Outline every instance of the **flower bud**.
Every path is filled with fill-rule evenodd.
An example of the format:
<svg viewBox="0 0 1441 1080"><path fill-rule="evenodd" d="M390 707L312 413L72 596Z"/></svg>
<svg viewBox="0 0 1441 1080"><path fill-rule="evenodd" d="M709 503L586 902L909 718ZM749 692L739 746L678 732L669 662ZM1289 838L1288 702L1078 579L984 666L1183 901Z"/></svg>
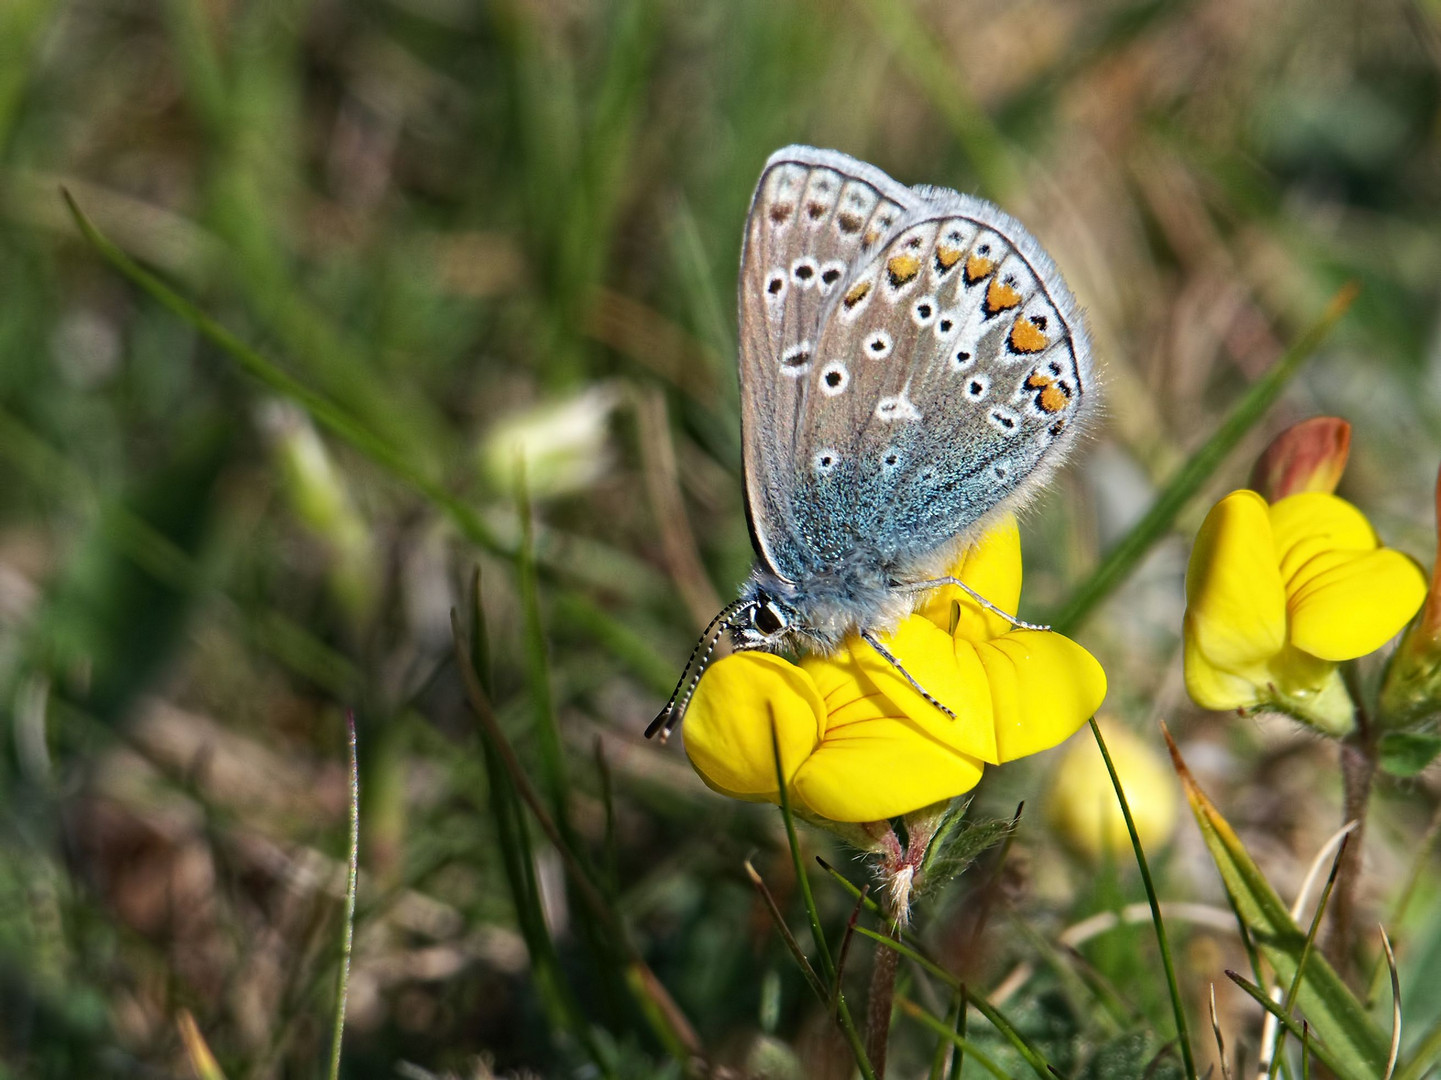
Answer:
<svg viewBox="0 0 1441 1080"><path fill-rule="evenodd" d="M569 494L589 488L611 465L612 459L608 436L609 419L620 399L613 387L595 387L569 399L533 407L498 421L486 436L480 450L481 469L493 489L505 491L513 490L522 467L527 491L532 497L545 498Z"/></svg>
<svg viewBox="0 0 1441 1080"><path fill-rule="evenodd" d="M260 414L260 426L268 436L281 468L285 495L295 516L325 546L330 558L329 584L336 595L353 613L367 612L376 596L379 576L370 530L356 508L343 474L336 468L327 447L304 412L292 405L279 401L267 403Z"/></svg>
<svg viewBox="0 0 1441 1080"><path fill-rule="evenodd" d="M1093 738L1076 738L1062 757L1045 808L1048 822L1076 851L1094 861L1104 854L1118 858L1132 849L1122 810L1103 758ZM1176 778L1159 752L1119 723L1106 718L1098 720L1143 846L1149 852L1166 844L1176 830L1178 805Z"/></svg>
<svg viewBox="0 0 1441 1080"><path fill-rule="evenodd" d="M1334 417L1315 417L1293 425L1277 436L1260 456L1255 465L1250 486L1272 504L1288 496L1305 492L1335 493L1349 456L1350 426L1345 420Z"/></svg>
<svg viewBox="0 0 1441 1080"><path fill-rule="evenodd" d="M1438 525L1438 549L1426 599L1419 616L1409 627L1388 666L1379 701L1380 726L1391 730L1432 726L1441 709L1441 473L1438 473L1435 500Z"/></svg>

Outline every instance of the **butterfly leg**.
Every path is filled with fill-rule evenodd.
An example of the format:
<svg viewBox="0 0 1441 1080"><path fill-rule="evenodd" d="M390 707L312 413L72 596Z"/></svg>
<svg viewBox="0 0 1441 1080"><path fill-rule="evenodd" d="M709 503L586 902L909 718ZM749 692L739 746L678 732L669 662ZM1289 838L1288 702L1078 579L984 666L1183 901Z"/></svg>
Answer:
<svg viewBox="0 0 1441 1080"><path fill-rule="evenodd" d="M983 608L1005 620L1015 628L1033 630L1048 631L1052 628L1048 625L1033 624L1020 619L1002 609L981 595L961 580L951 576L919 582L909 583L898 587L905 591L925 591L946 585L953 585L958 587Z"/></svg>
<svg viewBox="0 0 1441 1080"><path fill-rule="evenodd" d="M942 703L925 690L892 653L882 645L870 631L863 631L861 636L880 656L893 666L926 701L954 720L956 716L955 712Z"/></svg>

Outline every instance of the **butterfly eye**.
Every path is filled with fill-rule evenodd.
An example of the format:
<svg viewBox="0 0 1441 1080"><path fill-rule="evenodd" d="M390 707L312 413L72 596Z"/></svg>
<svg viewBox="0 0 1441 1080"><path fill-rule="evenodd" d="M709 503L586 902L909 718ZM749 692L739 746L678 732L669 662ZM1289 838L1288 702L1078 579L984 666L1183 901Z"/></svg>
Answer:
<svg viewBox="0 0 1441 1080"><path fill-rule="evenodd" d="M786 627L787 620L780 610L772 603L766 602L757 607L753 612L752 621L754 628L764 635L773 635Z"/></svg>

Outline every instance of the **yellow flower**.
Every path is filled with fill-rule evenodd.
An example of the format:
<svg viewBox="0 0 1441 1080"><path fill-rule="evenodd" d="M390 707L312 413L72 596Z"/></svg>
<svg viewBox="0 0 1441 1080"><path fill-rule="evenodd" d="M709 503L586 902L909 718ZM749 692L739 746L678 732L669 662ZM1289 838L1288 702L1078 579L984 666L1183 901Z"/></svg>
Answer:
<svg viewBox="0 0 1441 1080"><path fill-rule="evenodd" d="M1269 506L1255 491L1241 490L1228 495L1209 512L1193 548L1186 579L1185 674L1189 694L1200 706L1215 709L1278 708L1333 734L1344 734L1354 722L1354 708L1335 665L1377 650L1409 621L1425 597L1425 579L1412 559L1381 546L1368 521L1354 506L1331 494L1313 491L1289 496Z"/></svg>
<svg viewBox="0 0 1441 1080"><path fill-rule="evenodd" d="M984 610L959 589L948 585L933 592L883 643L929 693L957 713L953 720L924 699L897 670L861 639L852 637L831 657L807 656L798 665L766 652L746 651L719 660L707 671L688 709L684 731L687 755L704 782L723 794L752 801L779 801L771 732L773 723L790 798L800 812L837 822L871 822L902 815L970 790L979 781L983 768L1052 747L1070 736L1098 707L1105 695L1105 675L1096 660L1077 644L1055 633L1014 629L1003 619ZM1014 519L1007 518L960 559L950 572L1003 610L1015 611L1021 588L1020 542Z"/></svg>

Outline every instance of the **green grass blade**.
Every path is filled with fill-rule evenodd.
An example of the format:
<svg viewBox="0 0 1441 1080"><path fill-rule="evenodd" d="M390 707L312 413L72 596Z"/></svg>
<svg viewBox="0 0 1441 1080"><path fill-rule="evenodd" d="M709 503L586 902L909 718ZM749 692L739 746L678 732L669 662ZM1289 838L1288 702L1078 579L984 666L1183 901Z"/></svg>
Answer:
<svg viewBox="0 0 1441 1080"><path fill-rule="evenodd" d="M1289 1014L1294 1008L1297 994L1301 985L1307 963L1313 952L1315 939L1318 932L1338 875L1344 855L1352 834L1343 836L1321 895L1316 906L1295 971L1282 1004L1282 1009ZM1273 1080L1279 1067L1282 1048L1284 1044L1285 1029L1281 1030L1277 1038L1267 1079Z"/></svg>
<svg viewBox="0 0 1441 1080"><path fill-rule="evenodd" d="M360 790L358 752L355 717L353 711L347 715L347 738L349 755L349 828L347 864L347 883L340 963L338 978L329 1071L330 1080L338 1080L340 1067L344 1024L347 1009L350 971L353 948L358 876L360 813Z"/></svg>
<svg viewBox="0 0 1441 1080"><path fill-rule="evenodd" d="M448 514L468 540L494 553L514 557L470 507L413 464L408 457L371 431L341 406L292 377L141 266L95 228L67 190L61 192L82 235L103 258L122 275L236 361L246 373L266 387L304 408L317 422L427 498Z"/></svg>
<svg viewBox="0 0 1441 1080"><path fill-rule="evenodd" d="M1420 1080L1436 1067L1441 1058L1441 1019L1438 1019L1431 1028L1416 1044L1406 1064L1394 1074L1393 1080Z"/></svg>
<svg viewBox="0 0 1441 1080"><path fill-rule="evenodd" d="M1280 1022L1286 1031L1304 1042L1321 1062L1337 1077L1354 1077L1358 1080L1364 1077L1374 1080L1379 1074L1349 1072L1336 1058L1329 1047L1310 1038L1310 1023L1304 1026L1276 1003L1260 988L1234 971L1227 970L1227 977Z"/></svg>
<svg viewBox="0 0 1441 1080"><path fill-rule="evenodd" d="M1196 1080L1197 1074L1184 1006L1178 983L1170 947L1148 862L1145 856L1127 799L1100 729L1093 717L1089 722L1094 737L1101 752L1123 814L1152 914L1155 931L1172 1006L1178 1040L1186 1074L1189 1080Z"/></svg>
<svg viewBox="0 0 1441 1080"><path fill-rule="evenodd" d="M829 1004L831 997L789 928L772 894L749 859L744 864L745 871L761 898L783 942L819 1001Z"/></svg>
<svg viewBox="0 0 1441 1080"><path fill-rule="evenodd" d="M1306 953L1306 936L1228 824L1194 780L1169 735L1164 729L1175 767L1204 840L1236 910L1258 951L1281 981L1293 979ZM1380 1076L1384 1068L1389 1040L1321 954L1312 956L1306 962L1295 1000L1335 1064L1327 1063L1339 1077L1358 1080ZM1284 1013L1278 1005L1269 1011ZM1288 1013L1284 1022L1291 1024Z"/></svg>
<svg viewBox="0 0 1441 1080"><path fill-rule="evenodd" d="M918 950L886 935L858 926L855 932L872 939L915 963L953 990L965 994L968 1002L978 1010L1011 1044L1042 1080L1051 1080L1056 1074L1040 1052L1032 1045L1006 1017L983 997L969 990L953 975Z"/></svg>
<svg viewBox="0 0 1441 1080"><path fill-rule="evenodd" d="M1242 438L1262 417L1303 364L1312 355L1351 306L1359 289L1350 283L1334 295L1318 320L1294 343L1250 389L1211 436L1177 472L1146 513L1071 596L1066 605L1048 621L1058 632L1070 635L1105 597L1127 577L1150 548L1169 530L1178 514L1220 465Z"/></svg>
<svg viewBox="0 0 1441 1080"><path fill-rule="evenodd" d="M493 784L512 794L511 803L500 803L499 810L512 814L521 827L513 832L520 842L529 844L519 806L524 804L560 857L577 897L604 932L608 941L624 962L623 981L659 1042L684 1066L704 1052L691 1024L639 954L620 915L608 901L583 860L568 842L530 781L503 732L475 671L470 637L461 629L458 612L451 612L455 654L469 700L482 729L487 750L494 753L495 766L491 773ZM523 891L527 899L527 910L538 914L538 891L529 885ZM516 869L517 875L533 875L532 862L527 856ZM478 596L475 601L477 619L480 615Z"/></svg>
<svg viewBox="0 0 1441 1080"><path fill-rule="evenodd" d="M517 498L522 534L516 569L522 614L526 680L532 707L532 727L539 752L542 775L556 820L568 842L579 850L569 816L569 786L564 750L556 717L551 678L548 640L541 609L534 549L534 528L522 461L516 481Z"/></svg>
<svg viewBox="0 0 1441 1080"><path fill-rule="evenodd" d="M802 859L779 748L778 735L772 721L771 736L774 762L779 794L779 803L798 886L802 896L817 954L820 960L823 982L835 982L836 966L827 946L819 914ZM846 997L837 984L835 996L837 1021L854 1055L858 1068L865 1080L876 1080L874 1071L850 1012Z"/></svg>
<svg viewBox="0 0 1441 1080"><path fill-rule="evenodd" d="M948 1040L956 1047L957 1051L968 1055L999 1080L1013 1080L1004 1070L965 1036L963 1029L954 1027L936 1017L917 1004L904 997L897 997L896 1004L907 1016L917 1021L942 1038ZM1046 1074L1049 1080L1052 1074Z"/></svg>

